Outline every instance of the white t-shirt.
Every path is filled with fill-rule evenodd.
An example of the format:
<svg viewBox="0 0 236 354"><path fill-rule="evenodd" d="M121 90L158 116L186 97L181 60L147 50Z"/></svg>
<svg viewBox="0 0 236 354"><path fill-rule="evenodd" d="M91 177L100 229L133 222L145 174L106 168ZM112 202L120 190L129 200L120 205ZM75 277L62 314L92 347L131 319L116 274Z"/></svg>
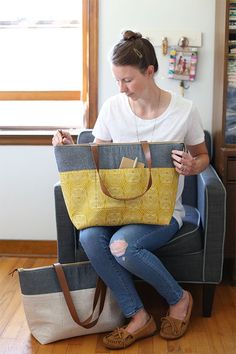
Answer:
<svg viewBox="0 0 236 354"><path fill-rule="evenodd" d="M169 105L165 112L155 119L141 119L133 113L129 104L128 98L123 92L109 98L103 105L98 116L96 123L93 130L93 135L98 139L110 141L118 143L123 142L137 142L142 140L163 142L166 141L179 141L183 142L187 145L196 145L204 142L204 133L200 116L198 111L191 101L171 92L171 100ZM184 177L180 174L175 209L173 215L178 222L181 227L184 214L181 197L184 185Z"/></svg>

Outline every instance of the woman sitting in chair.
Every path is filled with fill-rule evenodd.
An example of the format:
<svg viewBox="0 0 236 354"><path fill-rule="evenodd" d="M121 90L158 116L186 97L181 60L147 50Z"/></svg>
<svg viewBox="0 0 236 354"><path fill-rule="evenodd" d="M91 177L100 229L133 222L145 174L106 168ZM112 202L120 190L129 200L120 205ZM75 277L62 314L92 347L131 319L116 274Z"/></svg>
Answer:
<svg viewBox="0 0 236 354"><path fill-rule="evenodd" d="M175 209L169 225L157 225L133 224L116 227L108 226L89 227L80 231L80 241L93 266L98 274L112 291L126 317L130 319L129 323L125 326L117 329L104 337L103 341L106 347L113 349L124 348L132 344L137 340L154 334L157 328L153 317L146 311L134 284L133 274L153 286L160 295L167 301L169 308L166 317L162 318L160 336L167 339L175 339L180 337L186 332L190 319L193 303L191 294L180 286L153 252L171 240L182 225L184 210L181 200L185 176L198 174L208 166L209 160L207 149L204 140L204 133L199 113L192 102L178 95L160 88L155 82L154 77L158 70L158 63L153 45L139 33L125 31L120 41L113 49L111 57L112 71L119 88L120 93L108 99L104 104L100 112L93 131L96 143L154 141L184 141L188 152L174 150L171 154L176 171L180 174ZM73 144L72 138L67 131L58 131L53 138L53 145L64 144Z"/></svg>

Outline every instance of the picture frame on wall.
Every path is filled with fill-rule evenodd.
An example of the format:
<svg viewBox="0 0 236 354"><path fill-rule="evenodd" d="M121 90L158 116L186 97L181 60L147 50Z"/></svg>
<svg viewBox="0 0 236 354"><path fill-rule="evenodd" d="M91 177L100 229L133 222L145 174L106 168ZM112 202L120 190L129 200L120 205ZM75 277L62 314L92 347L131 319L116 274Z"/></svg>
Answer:
<svg viewBox="0 0 236 354"><path fill-rule="evenodd" d="M197 50L196 48L189 48L186 50L172 49L170 52L169 64L168 73L168 78L187 81L194 81L196 77L196 71L198 59L198 55Z"/></svg>

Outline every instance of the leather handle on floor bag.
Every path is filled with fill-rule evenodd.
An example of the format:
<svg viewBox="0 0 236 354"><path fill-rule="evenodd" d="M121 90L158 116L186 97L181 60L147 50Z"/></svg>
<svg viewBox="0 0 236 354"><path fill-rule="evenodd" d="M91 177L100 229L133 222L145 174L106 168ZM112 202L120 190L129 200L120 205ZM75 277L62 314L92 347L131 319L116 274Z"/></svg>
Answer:
<svg viewBox="0 0 236 354"><path fill-rule="evenodd" d="M61 263L55 263L53 265L60 285L67 305L72 318L79 325L87 329L94 327L96 325L103 310L105 301L107 287L100 277L98 277L94 297L91 315L87 319L83 321L80 320L73 302L68 285ZM99 308L97 317L93 321L92 319L93 315L98 304L99 304Z"/></svg>
<svg viewBox="0 0 236 354"><path fill-rule="evenodd" d="M99 169L99 155L98 146L99 144L94 143L90 145L93 159L99 178L100 186L103 193L107 196L112 198L113 199L123 201L127 201L136 199L142 196L151 188L152 184L152 177L151 172L152 162L150 148L149 144L147 141L143 141L142 140L141 145L145 158L147 168L148 166L149 172L149 177L147 185L144 191L141 193L133 197L126 197L128 198L122 197L117 197L112 195L106 186L100 174Z"/></svg>

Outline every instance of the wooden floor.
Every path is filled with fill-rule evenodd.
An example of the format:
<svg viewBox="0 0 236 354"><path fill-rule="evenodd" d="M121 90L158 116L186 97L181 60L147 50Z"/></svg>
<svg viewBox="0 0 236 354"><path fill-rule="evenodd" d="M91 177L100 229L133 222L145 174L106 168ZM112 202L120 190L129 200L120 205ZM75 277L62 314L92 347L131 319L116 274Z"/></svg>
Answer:
<svg viewBox="0 0 236 354"><path fill-rule="evenodd" d="M52 264L56 259L39 258L41 259L28 258L0 257L0 354L50 354L107 354L111 353L120 354L164 354L168 353L175 354L236 354L236 287L232 287L226 280L217 288L212 318L203 318L201 314L201 287L198 285L186 285L185 288L191 291L194 299L194 306L191 323L188 331L185 336L178 340L174 341L167 341L162 339L158 334L153 337L139 341L127 349L123 350L110 351L103 346L102 341L102 334L74 338L47 345L40 345L30 334L24 314L23 308L21 302L20 291L17 272L12 276L7 275L14 269L21 267L28 268ZM142 285L138 288L146 306L154 316L159 328L160 322L160 317L164 315L166 311L166 304L150 287Z"/></svg>

